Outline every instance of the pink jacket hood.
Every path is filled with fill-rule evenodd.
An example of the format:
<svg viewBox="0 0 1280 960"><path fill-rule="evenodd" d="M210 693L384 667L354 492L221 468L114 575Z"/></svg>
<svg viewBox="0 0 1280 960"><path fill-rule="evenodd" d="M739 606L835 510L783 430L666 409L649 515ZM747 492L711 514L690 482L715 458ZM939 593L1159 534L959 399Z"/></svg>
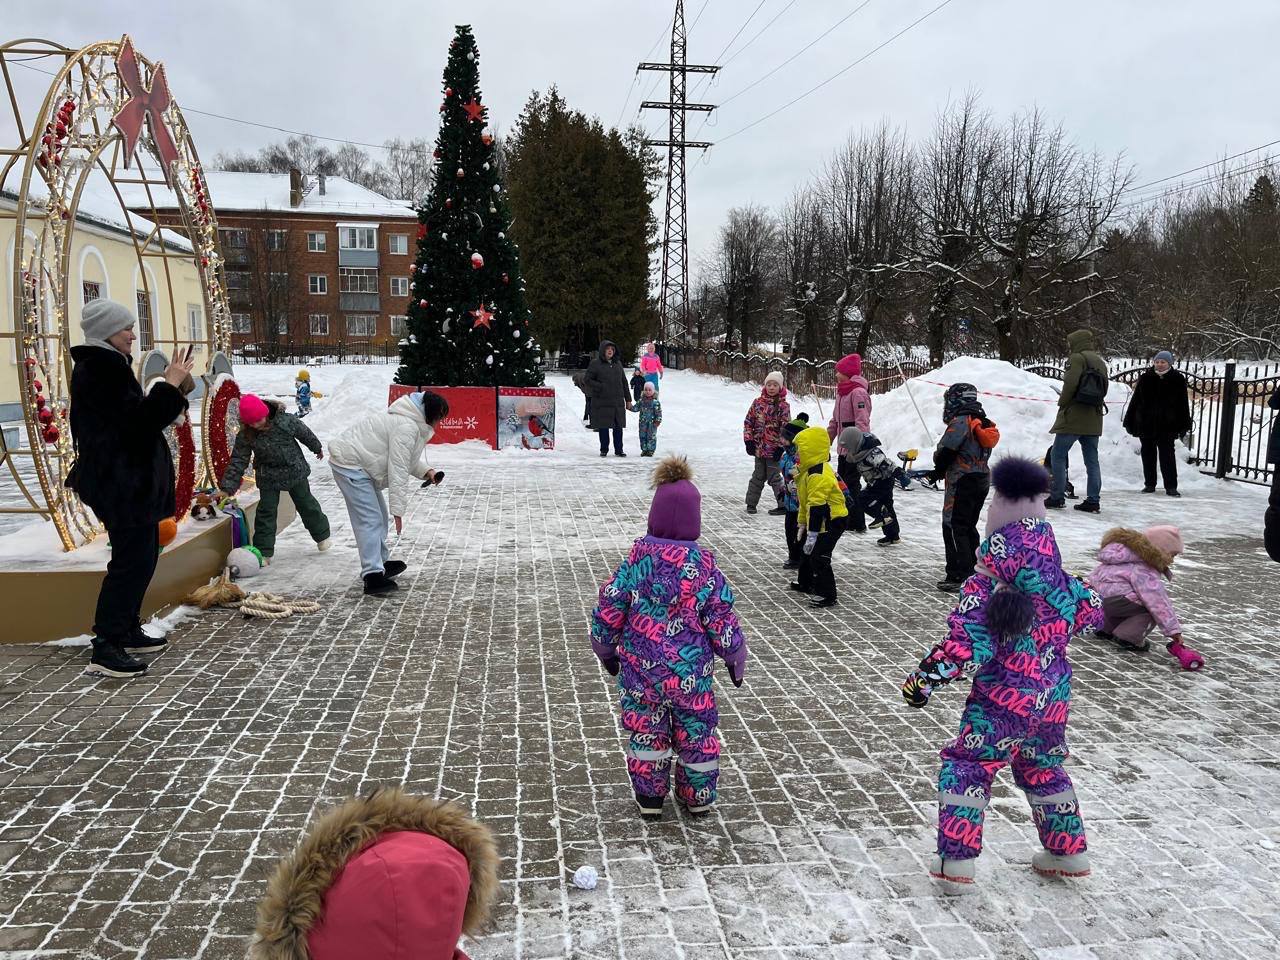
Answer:
<svg viewBox="0 0 1280 960"><path fill-rule="evenodd" d="M1157 549L1139 532L1118 527L1105 535L1098 565L1087 580L1103 599L1123 598L1142 605L1168 637L1181 633L1182 627L1167 592L1166 581L1172 581L1171 556Z"/></svg>

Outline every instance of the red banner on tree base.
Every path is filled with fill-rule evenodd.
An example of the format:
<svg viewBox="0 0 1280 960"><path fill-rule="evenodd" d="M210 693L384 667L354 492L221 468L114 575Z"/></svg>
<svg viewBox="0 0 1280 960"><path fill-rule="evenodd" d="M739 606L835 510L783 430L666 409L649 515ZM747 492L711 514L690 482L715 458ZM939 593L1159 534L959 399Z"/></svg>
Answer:
<svg viewBox="0 0 1280 960"><path fill-rule="evenodd" d="M553 388L539 387L499 387L497 404L498 422L497 444L499 449L510 447L532 449L553 450L555 443L555 392Z"/></svg>
<svg viewBox="0 0 1280 960"><path fill-rule="evenodd" d="M418 386L391 384L388 404L403 396L423 390L430 390L440 395L449 403L449 413L437 427L431 444L450 444L479 439L496 448L497 442L496 391L489 387L460 387Z"/></svg>

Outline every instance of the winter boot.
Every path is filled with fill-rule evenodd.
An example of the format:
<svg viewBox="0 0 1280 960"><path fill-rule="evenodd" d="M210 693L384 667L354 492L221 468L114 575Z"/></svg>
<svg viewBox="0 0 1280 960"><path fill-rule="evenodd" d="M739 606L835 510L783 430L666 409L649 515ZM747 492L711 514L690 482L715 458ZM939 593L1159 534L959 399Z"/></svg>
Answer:
<svg viewBox="0 0 1280 960"><path fill-rule="evenodd" d="M1100 513L1100 502L1087 499L1075 505L1074 510L1085 513Z"/></svg>
<svg viewBox="0 0 1280 960"><path fill-rule="evenodd" d="M1042 850L1034 855L1032 861L1032 869L1041 876L1074 879L1088 877L1090 873L1088 854L1084 852L1073 855L1062 855L1054 854L1047 850Z"/></svg>
<svg viewBox="0 0 1280 960"><path fill-rule="evenodd" d="M634 796L643 820L659 820L662 816L665 797L646 796L638 793Z"/></svg>
<svg viewBox="0 0 1280 960"><path fill-rule="evenodd" d="M1189 671L1197 671L1203 668L1204 662L1202 655L1194 649L1187 646L1180 641L1170 641L1166 646L1168 651L1180 662L1182 669Z"/></svg>
<svg viewBox="0 0 1280 960"><path fill-rule="evenodd" d="M407 568L406 562L395 560L387 560L384 565L384 574L388 579L392 579L404 573Z"/></svg>
<svg viewBox="0 0 1280 960"><path fill-rule="evenodd" d="M704 815L710 811L714 805L714 801L698 805L692 805L684 804L684 808L687 813L693 816L699 816Z"/></svg>
<svg viewBox="0 0 1280 960"><path fill-rule="evenodd" d="M758 508L755 506L748 505L746 508L746 513L753 515L757 514Z"/></svg>
<svg viewBox="0 0 1280 960"><path fill-rule="evenodd" d="M125 652L119 642L102 639L94 644L89 666L85 670L85 674L114 678L129 678L144 675L147 669L146 664Z"/></svg>
<svg viewBox="0 0 1280 960"><path fill-rule="evenodd" d="M810 602L812 607L816 609L821 609L836 606L838 601L835 597L826 597L814 596Z"/></svg>
<svg viewBox="0 0 1280 960"><path fill-rule="evenodd" d="M120 646L126 654L131 655L142 653L157 653L169 648L166 638L157 638L147 635L140 626L135 628L129 637L120 643Z"/></svg>
<svg viewBox="0 0 1280 960"><path fill-rule="evenodd" d="M373 572L363 577L365 595L379 596L393 592L398 589L397 584L384 572Z"/></svg>
<svg viewBox="0 0 1280 960"><path fill-rule="evenodd" d="M936 585L938 590L948 593L959 593L964 581L948 578L940 581Z"/></svg>
<svg viewBox="0 0 1280 960"><path fill-rule="evenodd" d="M798 561L787 560L783 565L781 569L788 570L795 570L799 569L800 565Z"/></svg>
<svg viewBox="0 0 1280 960"><path fill-rule="evenodd" d="M891 538L887 536L877 539L877 544L882 547L887 547L896 545L900 543L900 538L896 537Z"/></svg>
<svg viewBox="0 0 1280 960"><path fill-rule="evenodd" d="M964 859L945 859L936 854L930 861L929 873L931 877L944 883L944 889L951 893L963 893L971 891L974 887L976 868L976 858Z"/></svg>
<svg viewBox="0 0 1280 960"><path fill-rule="evenodd" d="M1059 499L1047 498L1044 502L1044 506L1048 509L1061 509L1065 508L1065 499Z"/></svg>
<svg viewBox="0 0 1280 960"><path fill-rule="evenodd" d="M319 552L327 552L331 546L331 538L326 538L317 542L317 548Z"/></svg>
<svg viewBox="0 0 1280 960"><path fill-rule="evenodd" d="M803 594L811 594L814 592L812 588L804 586L796 581L792 581L789 585L790 590Z"/></svg>
<svg viewBox="0 0 1280 960"><path fill-rule="evenodd" d="M768 511L768 516L786 516L787 510L780 503L777 507Z"/></svg>

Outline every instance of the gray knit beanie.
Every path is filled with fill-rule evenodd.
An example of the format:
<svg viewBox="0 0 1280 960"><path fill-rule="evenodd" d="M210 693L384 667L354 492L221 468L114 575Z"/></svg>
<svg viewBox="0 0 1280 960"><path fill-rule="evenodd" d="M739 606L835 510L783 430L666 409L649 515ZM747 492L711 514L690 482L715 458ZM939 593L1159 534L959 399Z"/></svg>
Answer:
<svg viewBox="0 0 1280 960"><path fill-rule="evenodd" d="M1165 350L1163 350L1156 353L1153 360L1157 361L1162 360L1172 365L1174 362L1174 358L1172 352Z"/></svg>
<svg viewBox="0 0 1280 960"><path fill-rule="evenodd" d="M115 334L134 325L135 317L126 307L112 300L98 299L86 304L82 312L81 327L87 340L105 341Z"/></svg>

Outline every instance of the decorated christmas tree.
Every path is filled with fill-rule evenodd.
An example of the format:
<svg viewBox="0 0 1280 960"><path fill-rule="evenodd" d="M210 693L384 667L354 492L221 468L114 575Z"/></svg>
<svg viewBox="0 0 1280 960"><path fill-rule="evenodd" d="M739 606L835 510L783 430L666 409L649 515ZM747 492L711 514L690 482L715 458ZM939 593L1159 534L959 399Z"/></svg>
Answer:
<svg viewBox="0 0 1280 960"><path fill-rule="evenodd" d="M401 365L396 375L397 383L416 385L536 386L544 382L538 364L542 351L532 335L516 245L506 236L511 221L479 86L479 55L470 26L457 26L444 75L440 130L434 154L436 164L433 188L419 210L418 245L412 280L407 335L400 342Z"/></svg>

